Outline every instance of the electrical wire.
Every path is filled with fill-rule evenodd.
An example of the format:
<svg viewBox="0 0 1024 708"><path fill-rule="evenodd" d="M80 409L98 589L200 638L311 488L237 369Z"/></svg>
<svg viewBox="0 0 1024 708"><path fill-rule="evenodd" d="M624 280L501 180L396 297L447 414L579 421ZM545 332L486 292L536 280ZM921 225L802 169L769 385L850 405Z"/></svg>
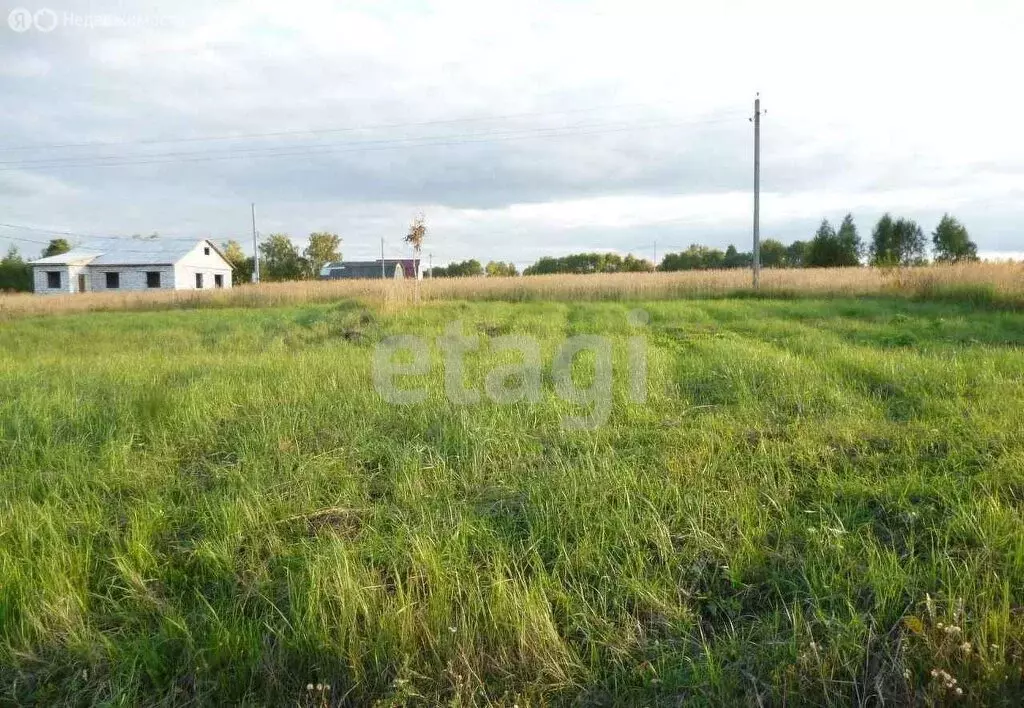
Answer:
<svg viewBox="0 0 1024 708"><path fill-rule="evenodd" d="M236 159L240 157L261 158L331 155L349 152L365 152L412 147L441 147L524 139L537 139L571 137L606 134L626 131L723 123L732 120L720 118L706 121L662 122L643 124L625 124L617 123L534 129L526 131L479 133L456 136L436 136L314 145L299 147L283 146L279 147L231 149L216 153L203 152L169 153L136 156L112 155L0 162L0 172L27 169L43 169L57 167L94 167L201 162Z"/></svg>
<svg viewBox="0 0 1024 708"><path fill-rule="evenodd" d="M183 152L126 154L88 155L65 157L53 157L0 161L0 165L14 164L23 165L64 161L87 161L107 159L183 157L204 156L214 156L224 154L243 154L266 151L271 153L283 150L312 149L339 147L367 147L379 145L401 145L426 141L528 135L539 133L569 131L579 128L623 127L636 124L628 122L615 121L608 123L602 123L515 129L503 128L474 133L425 136L414 136L371 140L328 143L319 143L308 145L292 145L253 147L236 147L217 150L210 150Z"/></svg>
<svg viewBox="0 0 1024 708"><path fill-rule="evenodd" d="M57 229L49 229L16 224L0 223L0 227L17 230L72 237L91 240L108 240L112 239L129 240L149 240L172 241L183 241L192 240L192 237L174 237L158 235L156 240L148 236L135 235L125 236L85 234L74 232L64 231ZM199 240L198 236L195 240Z"/></svg>
<svg viewBox="0 0 1024 708"><path fill-rule="evenodd" d="M6 235L1 236L6 240L15 241L21 241L41 245L47 245L50 243L48 241L38 240L25 237Z"/></svg>
<svg viewBox="0 0 1024 708"><path fill-rule="evenodd" d="M44 144L11 146L0 146L0 152L10 152L32 150L70 149L90 147L167 144L268 138L301 135L314 135L361 131L384 130L479 122L489 122L522 118L575 114L638 107L663 106L663 104L639 102L553 111L539 111L487 116L468 117L404 123L392 123L310 129L296 129L257 133L227 135L117 141L97 141L73 143ZM730 111L737 115L739 111Z"/></svg>

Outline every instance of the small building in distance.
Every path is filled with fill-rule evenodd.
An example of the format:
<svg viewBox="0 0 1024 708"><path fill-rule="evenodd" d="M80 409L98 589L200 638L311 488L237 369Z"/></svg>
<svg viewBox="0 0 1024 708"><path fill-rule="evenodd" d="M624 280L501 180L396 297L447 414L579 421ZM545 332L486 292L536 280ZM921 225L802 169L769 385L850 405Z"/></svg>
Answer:
<svg viewBox="0 0 1024 708"><path fill-rule="evenodd" d="M379 259L370 261L344 261L329 263L323 267L320 273L320 278L325 280L346 279L422 279L422 271L420 262L415 259Z"/></svg>
<svg viewBox="0 0 1024 708"><path fill-rule="evenodd" d="M89 292L216 289L233 287L232 268L217 245L210 240L152 239L135 239L111 240L99 246L76 248L64 254L34 260L29 263L33 270L34 290L37 294L63 294Z"/></svg>

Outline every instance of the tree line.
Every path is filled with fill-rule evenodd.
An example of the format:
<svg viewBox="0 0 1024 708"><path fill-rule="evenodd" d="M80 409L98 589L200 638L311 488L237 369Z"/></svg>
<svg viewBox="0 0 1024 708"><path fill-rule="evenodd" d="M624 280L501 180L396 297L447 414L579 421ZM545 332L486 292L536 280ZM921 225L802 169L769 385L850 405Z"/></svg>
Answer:
<svg viewBox="0 0 1024 708"><path fill-rule="evenodd" d="M515 265L510 262L490 261L485 266L475 259L470 259L459 262L453 262L446 266L437 266L428 269L424 274L429 278L476 277L486 275L490 277L506 277L519 275Z"/></svg>
<svg viewBox="0 0 1024 708"><path fill-rule="evenodd" d="M823 219L812 239L804 241L797 240L787 246L776 239L767 239L761 243L761 263L763 267L843 267L858 266L865 262L873 266L908 266L928 264L928 242L921 227L910 218L895 218L887 212L875 224L869 241L865 243L860 236L852 215L847 213L837 231L827 219ZM752 252L739 252L732 244L724 251L694 244L685 251L667 254L657 268L662 271L722 268L751 267L753 260ZM957 263L978 261L976 244L970 239L967 229L955 218L946 213L930 236L935 263Z"/></svg>
<svg viewBox="0 0 1024 708"><path fill-rule="evenodd" d="M288 235L280 233L270 235L259 243L260 281L275 282L317 278L325 265L341 260L341 237L331 232L315 232L310 234L306 247L300 251ZM235 282L251 282L255 267L254 257L246 256L239 241L229 240L223 244L224 257L233 267Z"/></svg>
<svg viewBox="0 0 1024 708"><path fill-rule="evenodd" d="M628 254L624 257L616 253L582 253L559 257L543 257L534 264L524 269L523 275L539 275L563 273L579 274L625 272L650 272L655 270L654 265L648 260Z"/></svg>
<svg viewBox="0 0 1024 708"><path fill-rule="evenodd" d="M766 239L761 244L761 265L767 268L816 268L860 266L864 263L874 266L908 266L928 264L928 242L921 227L911 219L894 217L887 213L878 220L867 243L860 236L852 214L847 214L836 230L825 218L810 241L797 240L787 245L776 239ZM523 271L524 275L602 273L752 268L753 254L730 245L724 250L693 243L686 250L666 254L656 267L648 260L629 255L624 257L613 253L580 253L556 258L544 257ZM931 235L931 246L935 263L957 263L978 261L976 244L970 239L967 229L955 218L946 213Z"/></svg>
<svg viewBox="0 0 1024 708"><path fill-rule="evenodd" d="M760 244L762 267L845 267L861 265L864 261L873 266L907 266L927 264L929 242L920 226L914 220L885 213L876 223L866 244L860 236L852 215L847 213L837 230L824 218L811 240L786 244L774 239L767 239ZM743 268L752 267L753 255L730 244L725 250L694 244L683 251L666 254L657 266L647 259L613 253L581 253L558 257L544 257L523 270L523 275L608 273ZM317 278L325 264L341 260L341 238L333 232L310 233L307 246L300 251L287 234L272 234L259 244L261 280L273 282ZM934 262L955 263L978 261L977 247L964 226L955 218L946 213L931 234L930 243ZM490 261L484 266L476 258L428 269L428 277L516 276L519 272L513 263ZM13 245L0 262L0 291L31 291L33 287L32 269ZM224 255L234 269L236 282L251 282L255 259L245 254L239 242L231 240L223 243ZM66 238L50 240L40 257L59 255L72 249Z"/></svg>

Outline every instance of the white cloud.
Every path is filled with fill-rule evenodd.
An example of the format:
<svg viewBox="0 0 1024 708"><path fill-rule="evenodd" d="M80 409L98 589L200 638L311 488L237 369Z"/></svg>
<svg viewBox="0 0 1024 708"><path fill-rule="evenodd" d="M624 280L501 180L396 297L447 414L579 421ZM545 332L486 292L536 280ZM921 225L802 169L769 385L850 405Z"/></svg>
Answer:
<svg viewBox="0 0 1024 708"><path fill-rule="evenodd" d="M1021 229L1024 144L1017 136L1024 99L1014 87L1023 57L1024 10L1019 2L864 2L837 8L819 3L573 2L277 2L175 3L167 25L138 28L59 28L49 35L0 33L0 145L139 140L433 121L470 116L547 113L488 123L458 123L299 137L0 153L0 162L107 154L126 156L270 146L291 147L439 135L455 143L470 133L594 123L676 122L677 127L324 155L93 168L0 168L0 192L11 204L10 221L89 231L244 234L248 201L257 200L267 228L299 235L327 227L344 235L350 250L372 252L379 236L402 232L411 213L425 208L436 233L439 258L492 257L522 261L553 250L624 248L670 231L675 241L746 239L750 220L750 103L755 90L764 95L763 216L766 228L789 238L806 237L807 225L854 210L863 229L881 211L905 212L923 221L953 209L985 250L1011 250ZM92 0L54 9L86 13L163 14L153 3ZM551 115L594 106L620 106L612 110ZM723 119L719 126L693 123L709 117Z"/></svg>

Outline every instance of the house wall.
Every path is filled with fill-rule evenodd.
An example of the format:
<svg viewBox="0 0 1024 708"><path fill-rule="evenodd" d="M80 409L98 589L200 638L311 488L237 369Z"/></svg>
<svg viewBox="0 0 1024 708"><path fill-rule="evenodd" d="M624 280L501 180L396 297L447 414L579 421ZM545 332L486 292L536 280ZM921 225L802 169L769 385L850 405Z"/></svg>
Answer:
<svg viewBox="0 0 1024 708"><path fill-rule="evenodd" d="M92 290L87 266L79 265L50 265L48 266L33 266L33 280L34 292L38 294L66 294L79 292L79 274L86 274L86 291ZM61 272L61 289L51 289L47 287L48 277L49 272Z"/></svg>
<svg viewBox="0 0 1024 708"><path fill-rule="evenodd" d="M38 294L63 294L72 293L69 272L70 268L67 266L34 266L33 270L34 292ZM61 289L51 289L47 287L47 272L57 272L61 273Z"/></svg>
<svg viewBox="0 0 1024 708"><path fill-rule="evenodd" d="M200 243L183 258L179 260L174 269L175 273L175 287L180 290L196 289L196 273L202 273L204 277L203 289L215 289L215 275L222 275L225 289L233 287L232 269L229 263L207 241ZM205 248L209 248L209 256L205 252Z"/></svg>
<svg viewBox="0 0 1024 708"><path fill-rule="evenodd" d="M231 267L202 267L177 265L175 269L175 287L180 290L196 289L196 273L202 273L204 277L203 289L215 289L215 283L214 275L223 275L225 289L233 287Z"/></svg>
<svg viewBox="0 0 1024 708"><path fill-rule="evenodd" d="M175 269L171 266L106 266L101 265L87 267L88 291L97 292L142 291L153 290L147 286L147 272L159 272L161 276L161 290L169 290L175 288ZM106 284L106 273L119 273L120 277L119 289L107 289Z"/></svg>

